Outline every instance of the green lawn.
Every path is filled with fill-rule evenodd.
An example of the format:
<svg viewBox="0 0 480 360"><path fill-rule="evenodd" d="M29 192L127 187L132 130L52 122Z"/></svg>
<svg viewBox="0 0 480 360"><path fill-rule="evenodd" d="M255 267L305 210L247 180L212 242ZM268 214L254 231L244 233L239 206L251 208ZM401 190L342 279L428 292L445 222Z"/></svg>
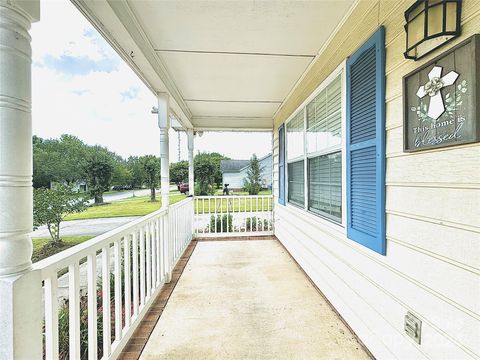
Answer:
<svg viewBox="0 0 480 360"><path fill-rule="evenodd" d="M105 205L88 207L86 211L80 213L68 215L64 220L74 220L87 219L131 216L143 216L160 209L161 205L160 196L158 197L159 201L155 202L151 202L149 196L142 196L113 202ZM173 204L186 198L186 196L181 194L178 192L170 192L170 203Z"/></svg>
<svg viewBox="0 0 480 360"><path fill-rule="evenodd" d="M46 246L52 238L36 238L32 239L33 245L33 250L32 261L35 262L39 261L45 258L67 249L71 247L93 238L93 236L67 236L62 238L65 244L61 247L56 247Z"/></svg>

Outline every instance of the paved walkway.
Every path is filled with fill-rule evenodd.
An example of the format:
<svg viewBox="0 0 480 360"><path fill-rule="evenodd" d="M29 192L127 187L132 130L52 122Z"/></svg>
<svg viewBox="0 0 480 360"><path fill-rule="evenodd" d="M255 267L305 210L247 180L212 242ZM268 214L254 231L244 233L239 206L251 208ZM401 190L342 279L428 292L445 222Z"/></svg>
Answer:
<svg viewBox="0 0 480 360"><path fill-rule="evenodd" d="M140 359L335 359L369 359L368 355L290 257L283 247L275 240L230 241L199 241L143 351Z"/></svg>
<svg viewBox="0 0 480 360"><path fill-rule="evenodd" d="M62 221L61 226L61 236L96 236L112 230L138 218L136 215L132 217L124 217L104 218L81 220ZM31 237L35 238L44 237L49 237L50 235L46 226L42 226L35 231L31 233Z"/></svg>

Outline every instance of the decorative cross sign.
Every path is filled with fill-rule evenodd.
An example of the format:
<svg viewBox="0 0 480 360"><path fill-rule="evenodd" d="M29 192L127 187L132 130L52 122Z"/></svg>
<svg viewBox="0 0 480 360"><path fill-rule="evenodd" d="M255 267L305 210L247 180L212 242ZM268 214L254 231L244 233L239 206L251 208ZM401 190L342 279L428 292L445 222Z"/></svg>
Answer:
<svg viewBox="0 0 480 360"><path fill-rule="evenodd" d="M437 119L444 113L445 109L441 92L440 91L443 87L453 85L458 78L459 74L453 71L451 71L447 74L441 78L442 72L442 67L438 66L434 66L432 70L428 73L429 81L424 85L420 86L416 94L420 99L428 95L430 96L430 102L428 111L427 115L435 120Z"/></svg>

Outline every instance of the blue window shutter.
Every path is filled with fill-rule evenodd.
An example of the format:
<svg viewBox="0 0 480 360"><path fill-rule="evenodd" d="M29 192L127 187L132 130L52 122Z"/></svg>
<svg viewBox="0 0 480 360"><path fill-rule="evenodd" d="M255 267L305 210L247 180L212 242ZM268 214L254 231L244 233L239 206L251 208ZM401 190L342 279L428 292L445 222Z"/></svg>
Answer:
<svg viewBox="0 0 480 360"><path fill-rule="evenodd" d="M285 135L284 130L285 132L284 123L278 128L279 144L279 163L278 174L279 178L278 182L279 190L279 195L278 202L283 205L285 205Z"/></svg>
<svg viewBox="0 0 480 360"><path fill-rule="evenodd" d="M346 111L347 121L346 141L347 175L347 237L383 255L386 253L385 215L385 49L384 30L382 26L367 42L348 59L346 68L347 80L346 94L347 98L347 107Z"/></svg>

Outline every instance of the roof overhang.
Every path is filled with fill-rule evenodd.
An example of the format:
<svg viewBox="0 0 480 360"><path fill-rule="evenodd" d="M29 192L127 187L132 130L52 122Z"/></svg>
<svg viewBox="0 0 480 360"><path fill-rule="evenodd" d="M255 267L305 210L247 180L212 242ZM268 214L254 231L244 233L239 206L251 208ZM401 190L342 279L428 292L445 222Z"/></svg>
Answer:
<svg viewBox="0 0 480 360"><path fill-rule="evenodd" d="M171 97L171 114L181 127L207 131L211 130L222 131L272 131L274 114L292 91L294 87L354 5L354 0L285 1L265 1L245 0L231 1L71 0L136 73L154 94L167 92Z"/></svg>

